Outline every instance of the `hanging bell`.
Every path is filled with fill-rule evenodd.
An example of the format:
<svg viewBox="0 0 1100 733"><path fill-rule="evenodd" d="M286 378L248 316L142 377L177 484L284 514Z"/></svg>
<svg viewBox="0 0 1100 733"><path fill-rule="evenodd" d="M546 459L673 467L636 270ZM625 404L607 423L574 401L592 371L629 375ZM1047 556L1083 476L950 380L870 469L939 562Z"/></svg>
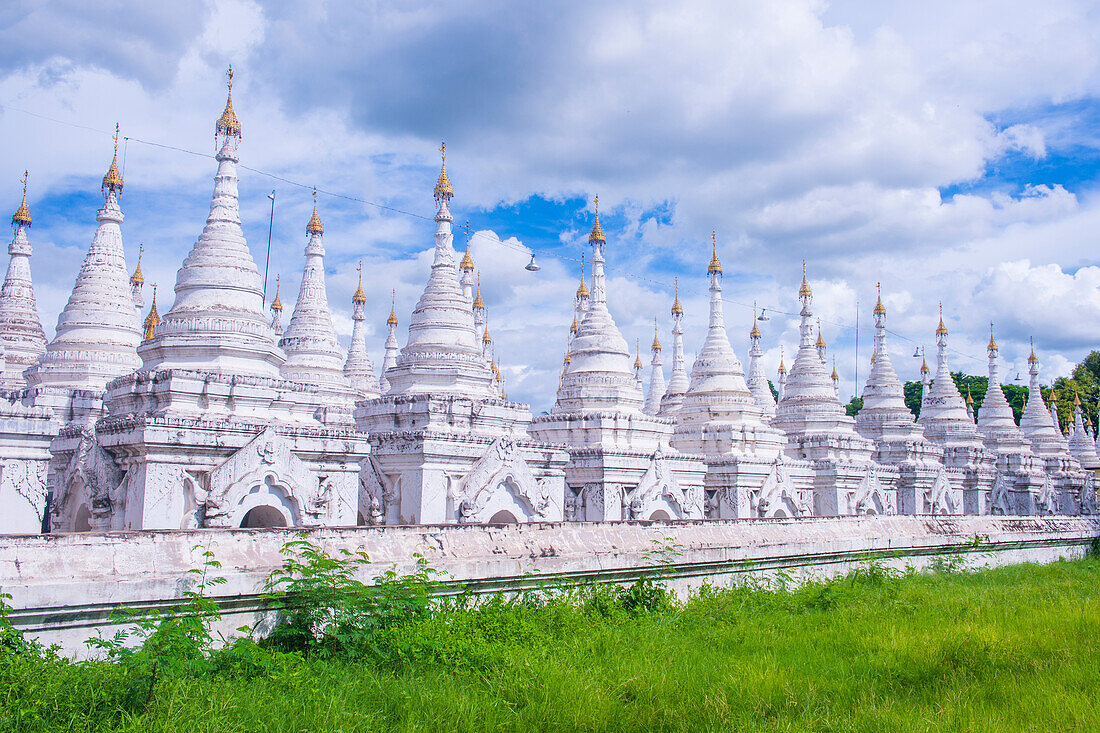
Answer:
<svg viewBox="0 0 1100 733"><path fill-rule="evenodd" d="M542 268L536 263L534 254L532 252L530 262L524 267L528 271L535 272L540 270Z"/></svg>

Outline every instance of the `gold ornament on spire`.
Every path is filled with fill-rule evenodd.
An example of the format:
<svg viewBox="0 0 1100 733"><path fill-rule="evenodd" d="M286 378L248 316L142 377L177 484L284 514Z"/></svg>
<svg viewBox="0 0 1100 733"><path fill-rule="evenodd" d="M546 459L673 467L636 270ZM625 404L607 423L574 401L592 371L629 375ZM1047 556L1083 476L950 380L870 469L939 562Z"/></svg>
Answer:
<svg viewBox="0 0 1100 733"><path fill-rule="evenodd" d="M1075 408L1080 408L1081 406L1081 402L1079 397L1079 393L1076 389L1075 391L1075 395L1074 404Z"/></svg>
<svg viewBox="0 0 1100 733"><path fill-rule="evenodd" d="M925 358L922 355L922 364L919 372L923 375L927 375L930 371Z"/></svg>
<svg viewBox="0 0 1100 733"><path fill-rule="evenodd" d="M593 226L588 240L590 244L597 244L602 245L606 243L606 239L599 220L598 195L594 196L594 204L595 214Z"/></svg>
<svg viewBox="0 0 1100 733"><path fill-rule="evenodd" d="M357 268L358 276L358 286L356 291L353 295L352 300L354 304L362 304L366 302L365 294L362 288L362 261L360 260Z"/></svg>
<svg viewBox="0 0 1100 733"><path fill-rule="evenodd" d="M119 129L118 123L116 123L116 129L114 135L114 156L108 171L102 180L102 192L105 200L112 191L117 196L121 194L124 185L124 181L118 170L117 161L117 156Z"/></svg>
<svg viewBox="0 0 1100 733"><path fill-rule="evenodd" d="M483 334L482 340L483 344L489 344L492 342L492 338L490 334L487 324Z"/></svg>
<svg viewBox="0 0 1100 733"><path fill-rule="evenodd" d="M754 302L753 313L753 323L752 328L750 332L750 339L757 339L761 338L761 333L758 327L757 313L755 304Z"/></svg>
<svg viewBox="0 0 1100 733"><path fill-rule="evenodd" d="M438 151L441 153L442 162L441 171L434 189L434 197L438 200L450 200L453 196L453 189L446 172L445 161L445 155L446 145L444 141Z"/></svg>
<svg viewBox="0 0 1100 733"><path fill-rule="evenodd" d="M798 294L800 298L807 298L812 297L812 291L807 279L806 260L802 261L803 276L801 285Z"/></svg>
<svg viewBox="0 0 1100 733"><path fill-rule="evenodd" d="M387 325L392 326L398 326L398 320L395 311L395 290L391 290L391 311L387 319Z"/></svg>
<svg viewBox="0 0 1100 733"><path fill-rule="evenodd" d="M28 173L26 170L21 180L23 187L23 194L21 204L15 213L12 218L12 224L13 228L20 226L31 226L32 220L26 200L26 196L28 177Z"/></svg>
<svg viewBox="0 0 1100 733"><path fill-rule="evenodd" d="M636 358L634 364L634 369L638 370L643 368L643 364L640 358L640 339L636 339Z"/></svg>
<svg viewBox="0 0 1100 733"><path fill-rule="evenodd" d="M466 244L465 253L460 265L460 269L467 272L475 270L475 266L470 253L470 225L467 219L465 227L465 240Z"/></svg>
<svg viewBox="0 0 1100 733"><path fill-rule="evenodd" d="M241 126L233 108L232 96L233 71L231 65L226 73L227 77L227 85L228 91L226 104L221 117L217 120L215 128L215 139L220 135L224 135L227 139L235 137L238 141L242 137Z"/></svg>
<svg viewBox="0 0 1100 733"><path fill-rule="evenodd" d="M144 285L144 279L141 267L141 261L143 253L143 245L139 245L139 254L136 267L130 279L131 285Z"/></svg>
<svg viewBox="0 0 1100 733"><path fill-rule="evenodd" d="M156 302L156 291L157 287L155 283L152 286L153 292L151 308L144 322L145 331L144 332L144 339L149 340L154 338L156 328L161 322L157 309Z"/></svg>
<svg viewBox="0 0 1100 733"><path fill-rule="evenodd" d="M573 320L570 329L570 334L575 334L579 331L579 326L576 314L574 313Z"/></svg>
<svg viewBox="0 0 1100 733"><path fill-rule="evenodd" d="M472 306L473 309L485 309L485 304L482 298L480 291L480 275L478 272L477 279L476 294Z"/></svg>
<svg viewBox="0 0 1100 733"><path fill-rule="evenodd" d="M718 258L716 248L716 231L712 229L712 257L708 267L708 274L722 274L722 267Z"/></svg>
<svg viewBox="0 0 1100 733"><path fill-rule="evenodd" d="M1030 340L1031 347L1030 354L1027 360L1029 364L1038 364L1039 360L1035 353L1033 340L1033 336Z"/></svg>
<svg viewBox="0 0 1100 733"><path fill-rule="evenodd" d="M990 326L990 339L986 349L989 351L998 351L999 349L993 334L994 325L991 321Z"/></svg>
<svg viewBox="0 0 1100 733"><path fill-rule="evenodd" d="M826 343L823 337L820 324L820 319L817 319L817 339L815 345L816 348L826 348Z"/></svg>
<svg viewBox="0 0 1100 733"><path fill-rule="evenodd" d="M944 336L948 334L948 330L945 325L943 320L942 311L942 300L939 304L939 323L935 333L938 336Z"/></svg>
<svg viewBox="0 0 1100 733"><path fill-rule="evenodd" d="M967 386L967 395L966 399L965 404L969 406L974 406L974 401L971 393L971 389L969 383Z"/></svg>
<svg viewBox="0 0 1100 733"><path fill-rule="evenodd" d="M870 360L871 365L874 365L877 359L877 348L878 347L874 348Z"/></svg>
<svg viewBox="0 0 1100 733"><path fill-rule="evenodd" d="M783 375L787 374L787 369L785 366L783 352L781 348L781 357L779 365L778 370L777 369L778 374Z"/></svg>
<svg viewBox="0 0 1100 733"><path fill-rule="evenodd" d="M581 259L581 280L576 293L576 298L579 299L589 297L589 290L585 280L584 255L582 252Z"/></svg>
<svg viewBox="0 0 1100 733"><path fill-rule="evenodd" d="M873 312L875 316L884 315L886 314L886 310L882 302L881 295L881 283L876 283L876 288L878 292L877 302Z"/></svg>
<svg viewBox="0 0 1100 733"><path fill-rule="evenodd" d="M651 348L652 351L660 351L662 347L659 341L658 334L658 326L657 319L655 316L654 321L654 339Z"/></svg>
<svg viewBox="0 0 1100 733"><path fill-rule="evenodd" d="M675 291L674 302L670 312L674 316L678 316L683 315L684 312L678 296L678 278L674 278L674 285Z"/></svg>
<svg viewBox="0 0 1100 733"><path fill-rule="evenodd" d="M831 380L835 382L839 380L839 376L836 367L836 359L834 355L833 360L833 367L831 375Z"/></svg>
<svg viewBox="0 0 1100 733"><path fill-rule="evenodd" d="M324 231L324 227L318 213L317 202L317 190L314 186L313 191L314 206L312 215L306 227L306 231L307 235L323 235Z"/></svg>
<svg viewBox="0 0 1100 733"><path fill-rule="evenodd" d="M277 273L276 280L276 290L274 298L270 306L270 310L282 312L283 308L283 305L281 301L279 293L280 289L280 275Z"/></svg>

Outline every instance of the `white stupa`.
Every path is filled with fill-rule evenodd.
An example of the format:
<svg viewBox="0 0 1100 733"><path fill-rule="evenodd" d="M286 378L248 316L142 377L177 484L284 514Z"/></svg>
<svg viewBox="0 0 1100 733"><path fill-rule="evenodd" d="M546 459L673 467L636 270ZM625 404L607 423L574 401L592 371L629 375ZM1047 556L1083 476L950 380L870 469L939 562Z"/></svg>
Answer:
<svg viewBox="0 0 1100 733"><path fill-rule="evenodd" d="M136 283L128 275L121 233L123 218L119 203L124 183L117 166L118 129L116 125L114 158L102 182L104 203L97 213L98 226L68 300L58 319L55 334L38 363L27 369L26 377L35 394L35 404L52 407L61 421L93 421L101 417L102 401L107 383L117 377L134 371L141 363L136 350L141 338L140 316L132 301L143 280L139 268L135 272Z"/></svg>
<svg viewBox="0 0 1100 733"><path fill-rule="evenodd" d="M930 513L956 514L962 511L961 475L957 474L941 479L940 472L943 449L926 439L904 399L904 389L891 362L886 333L887 312L879 293L873 313L875 325L875 343L870 372L862 394L863 405L856 417L856 431L875 443L874 460L879 464L896 466L899 471L898 494L898 511L905 514ZM951 487L942 486L945 478Z"/></svg>
<svg viewBox="0 0 1100 733"><path fill-rule="evenodd" d="M432 269L424 290L411 317L407 342L389 366L397 319L392 309L382 378L389 388L379 398L358 400L355 412L357 426L369 436L373 454L364 464L359 510L361 520L370 523L520 522L563 519L565 490L563 469L567 456L563 449L529 440L526 429L532 417L527 405L508 401L503 395L502 380L493 362L486 360L476 334L473 297L460 280L453 243L449 205L454 192L445 168L445 144L441 149L444 159L433 194L437 207ZM471 285L472 260L463 277Z"/></svg>
<svg viewBox="0 0 1100 733"><path fill-rule="evenodd" d="M323 224L317 211L316 192L314 188L314 209L305 229L308 241L305 250L305 263L297 300L291 319L279 342L280 347L286 355L286 361L280 368L280 374L283 379L312 387L325 395L326 404L321 418L323 422L335 424L353 424L352 412L355 395L344 372L344 353L336 336L328 303L324 267Z"/></svg>
<svg viewBox="0 0 1100 733"><path fill-rule="evenodd" d="M3 368L0 372L0 391L19 390L26 386L24 371L35 364L45 350L46 340L37 309L30 268L31 246L26 235L32 220L26 200L27 176L25 171L23 178L23 196L20 206L12 217L13 239L8 248L10 258L5 278L0 291L0 348L3 354Z"/></svg>
<svg viewBox="0 0 1100 733"><path fill-rule="evenodd" d="M160 317L154 295L140 347L141 368L107 383L106 417L96 423L95 434L66 427L53 445L56 477L54 517L57 530L333 525L355 523L358 494L358 461L367 454L367 442L351 425L329 426L323 422L329 396L315 386L283 380L278 373L285 360L263 310L263 284L242 232L237 191L237 149L242 130L232 105L231 89L215 130L217 171L207 224L177 273L174 305ZM132 307L132 296L122 290L117 296Z"/></svg>

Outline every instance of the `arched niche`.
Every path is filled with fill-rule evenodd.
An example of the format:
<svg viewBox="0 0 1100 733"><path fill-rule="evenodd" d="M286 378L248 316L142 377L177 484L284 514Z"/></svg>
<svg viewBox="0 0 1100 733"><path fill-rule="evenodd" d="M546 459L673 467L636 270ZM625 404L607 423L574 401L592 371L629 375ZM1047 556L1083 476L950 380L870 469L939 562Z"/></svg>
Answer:
<svg viewBox="0 0 1100 733"><path fill-rule="evenodd" d="M259 505L248 510L245 514L240 524L241 528L266 528L283 527L287 526L286 519L280 511L274 507L269 505Z"/></svg>
<svg viewBox="0 0 1100 733"><path fill-rule="evenodd" d="M489 524L518 524L519 522L515 515L511 512L505 509L501 509L494 514L492 516L488 521Z"/></svg>
<svg viewBox="0 0 1100 733"><path fill-rule="evenodd" d="M654 521L668 521L672 519L668 512L663 509L658 509L649 516L649 520Z"/></svg>
<svg viewBox="0 0 1100 733"><path fill-rule="evenodd" d="M89 507L86 503L80 505L75 517L74 524L74 532L87 532L91 531L91 512Z"/></svg>

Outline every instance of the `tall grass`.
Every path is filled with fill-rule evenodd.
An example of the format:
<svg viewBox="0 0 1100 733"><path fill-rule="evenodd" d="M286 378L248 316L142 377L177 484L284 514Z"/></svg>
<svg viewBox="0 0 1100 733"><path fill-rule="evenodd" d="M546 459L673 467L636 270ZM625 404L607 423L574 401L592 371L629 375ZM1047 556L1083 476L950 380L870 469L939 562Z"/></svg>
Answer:
<svg viewBox="0 0 1100 733"><path fill-rule="evenodd" d="M869 565L840 578L797 586L757 583L731 588L705 588L680 603L658 584L644 580L630 588L594 586L471 601L426 602L435 581L427 571L412 579L383 576L367 587L347 575L327 583L333 573L362 559L319 556L316 547L290 547L287 568L271 582L272 603L283 606L280 628L266 640L244 637L216 652L210 644L197 651L207 666L163 664L152 695L135 700L132 689L135 674L117 654L112 661L73 663L27 643L9 629L0 634L0 730L285 731L457 730L657 730L976 731L1096 729L1100 679L1100 558L1017 566L977 572L900 573Z"/></svg>

